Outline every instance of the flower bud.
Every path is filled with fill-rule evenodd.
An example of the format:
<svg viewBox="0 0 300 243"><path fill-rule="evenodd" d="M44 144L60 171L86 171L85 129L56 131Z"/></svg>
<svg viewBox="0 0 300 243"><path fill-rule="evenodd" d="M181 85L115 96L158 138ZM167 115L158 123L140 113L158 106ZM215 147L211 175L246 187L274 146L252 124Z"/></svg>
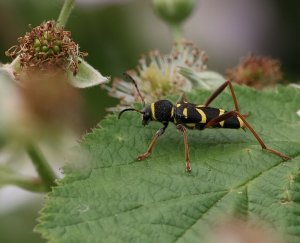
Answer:
<svg viewBox="0 0 300 243"><path fill-rule="evenodd" d="M192 12L197 0L152 0L153 7L157 15L170 24L175 25L173 24L177 25L183 22Z"/></svg>

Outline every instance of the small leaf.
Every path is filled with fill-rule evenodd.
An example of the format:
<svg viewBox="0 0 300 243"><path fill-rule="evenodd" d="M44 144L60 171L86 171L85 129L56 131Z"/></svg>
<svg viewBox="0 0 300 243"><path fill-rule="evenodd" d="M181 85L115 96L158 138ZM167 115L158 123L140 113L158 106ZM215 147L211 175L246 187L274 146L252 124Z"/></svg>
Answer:
<svg viewBox="0 0 300 243"><path fill-rule="evenodd" d="M224 77L220 74L216 72L212 71L205 71L197 72L191 69L185 67L181 67L180 70L180 74L181 74L192 82L194 86L195 87L208 90L214 90L218 87L223 83L225 82L225 81Z"/></svg>
<svg viewBox="0 0 300 243"><path fill-rule="evenodd" d="M110 79L107 77L102 76L102 75L99 71L95 69L85 61L83 59L79 58L80 62L79 69L78 73L74 76L72 72L68 71L70 84L71 83L74 87L81 88L85 88L95 86L103 83L107 83Z"/></svg>
<svg viewBox="0 0 300 243"><path fill-rule="evenodd" d="M74 166L68 165L65 169L65 176L49 195L40 217L40 222L35 229L51 242L207 242L204 237L224 219L238 217L252 223L272 226L275 231L284 235L286 242L293 243L300 242L300 208L300 118L296 115L300 102L300 90L280 87L276 90L259 92L249 88L236 86L236 94L242 113L252 112L247 119L267 145L293 158L286 162L276 155L263 151L258 143L249 131L224 129L207 129L203 131L187 131L192 169L191 175L185 172L184 146L182 135L172 124L160 139L149 158L143 161L136 161L137 155L145 151L155 133L162 125L154 122L143 128L138 113L125 113L119 121L116 116L109 116L90 134L86 136L80 147L78 159L70 159ZM228 110L235 106L229 93L224 93L214 101L213 105ZM202 104L209 95L209 91L196 91L188 95L190 102Z"/></svg>

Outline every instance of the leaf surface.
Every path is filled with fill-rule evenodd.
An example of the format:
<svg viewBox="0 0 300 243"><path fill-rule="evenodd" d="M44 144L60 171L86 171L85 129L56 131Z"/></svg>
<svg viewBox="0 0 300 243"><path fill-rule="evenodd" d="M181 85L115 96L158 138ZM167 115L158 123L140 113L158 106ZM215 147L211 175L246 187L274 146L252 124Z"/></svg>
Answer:
<svg viewBox="0 0 300 243"><path fill-rule="evenodd" d="M94 242L206 242L206 234L226 218L241 218L250 223L266 225L278 233L283 234L287 242L300 242L300 118L296 113L300 108L300 91L296 89L280 87L274 91L259 92L245 87L235 87L238 101L243 114L251 112L247 120L262 138L268 146L288 155L293 159L285 162L278 156L261 150L260 146L249 131L222 129L207 129L203 131L188 131L192 174L185 173L184 148L182 135L171 125L160 139L149 158L143 161L135 161L136 156L145 151L154 133L162 126L158 123L152 123L146 127L142 126L139 115L134 112L125 113L119 121L114 114L108 117L100 123L99 127L85 137L70 164L65 169L65 176L49 195L40 217L40 222L36 229L47 239L54 242L71 242L75 241ZM213 106L229 110L234 107L230 94L226 92L214 101ZM188 95L190 102L202 104L209 95L209 91L196 91Z"/></svg>

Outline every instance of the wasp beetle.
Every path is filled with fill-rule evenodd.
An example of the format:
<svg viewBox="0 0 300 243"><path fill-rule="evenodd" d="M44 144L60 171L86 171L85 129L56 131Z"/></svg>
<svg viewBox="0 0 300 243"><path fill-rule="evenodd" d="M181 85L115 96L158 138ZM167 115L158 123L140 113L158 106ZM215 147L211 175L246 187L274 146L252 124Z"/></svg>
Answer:
<svg viewBox="0 0 300 243"><path fill-rule="evenodd" d="M177 129L182 132L184 141L186 166L186 171L190 173L191 169L189 154L189 149L187 140L186 129L195 129L202 130L206 128L224 128L237 129L241 128L245 129L248 128L260 144L262 149L270 152L286 160L290 159L289 157L276 150L267 147L263 141L246 120L248 114L242 114L240 113L233 87L230 81L228 80L217 89L207 100L203 105L194 104L188 102L185 94L183 93L174 106L170 100L159 100L148 105L146 105L135 81L128 73L124 73L133 83L143 104L143 109L141 110L130 108L125 109L120 112L118 118L120 118L123 113L127 111L133 111L143 114L142 123L144 126L149 124L150 121L157 121L163 124L163 127L158 130L154 136L146 152L137 157L138 160L144 160L150 155L159 137L164 133L170 122L175 124ZM232 111L227 111L217 108L209 107L210 104L228 85L229 87L233 101L236 109Z"/></svg>

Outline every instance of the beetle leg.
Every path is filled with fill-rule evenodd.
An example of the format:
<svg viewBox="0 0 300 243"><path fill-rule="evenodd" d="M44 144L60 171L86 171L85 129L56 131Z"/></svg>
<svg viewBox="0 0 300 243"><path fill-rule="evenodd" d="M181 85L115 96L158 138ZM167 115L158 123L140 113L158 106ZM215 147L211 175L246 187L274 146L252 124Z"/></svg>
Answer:
<svg viewBox="0 0 300 243"><path fill-rule="evenodd" d="M206 124L205 128L211 127L217 124L222 121L224 121L229 118L235 116L235 117L238 116L243 122L245 127L247 127L251 132L256 139L260 144L263 150L265 150L271 152L285 160L287 160L291 158L287 156L278 151L275 150L267 147L263 141L256 132L249 124L246 120L244 116L237 111L229 111L231 112L227 112L224 114L211 120Z"/></svg>
<svg viewBox="0 0 300 243"><path fill-rule="evenodd" d="M177 129L183 133L184 142L185 150L185 154L186 166L186 170L187 172L191 172L191 168L189 154L189 149L187 140L186 129L182 124L178 124L176 127Z"/></svg>
<svg viewBox="0 0 300 243"><path fill-rule="evenodd" d="M222 93L227 86L229 86L232 98L235 106L235 110L239 112L239 109L236 97L234 91L233 86L229 80L228 80L220 86L207 100L204 104L205 107L209 105L216 97Z"/></svg>
<svg viewBox="0 0 300 243"><path fill-rule="evenodd" d="M144 154L139 155L137 158L137 160L143 160L145 159L151 154L152 150L154 147L158 139L165 131L168 125L168 123L167 123L163 125L165 126L164 127L159 129L155 134L147 150Z"/></svg>
<svg viewBox="0 0 300 243"><path fill-rule="evenodd" d="M187 98L185 92L183 92L177 101L176 104L180 103L184 103L187 102Z"/></svg>

